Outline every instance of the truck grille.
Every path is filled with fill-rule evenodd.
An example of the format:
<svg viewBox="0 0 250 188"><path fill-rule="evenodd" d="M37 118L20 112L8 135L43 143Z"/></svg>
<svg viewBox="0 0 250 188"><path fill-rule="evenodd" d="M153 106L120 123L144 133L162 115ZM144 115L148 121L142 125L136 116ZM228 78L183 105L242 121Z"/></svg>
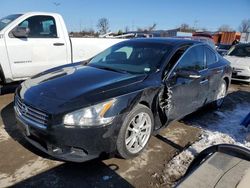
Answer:
<svg viewBox="0 0 250 188"><path fill-rule="evenodd" d="M15 105L19 112L21 116L22 116L34 122L42 125L47 126L49 119L49 115L42 111L34 108L28 105L23 103L19 97L16 97L15 104Z"/></svg>

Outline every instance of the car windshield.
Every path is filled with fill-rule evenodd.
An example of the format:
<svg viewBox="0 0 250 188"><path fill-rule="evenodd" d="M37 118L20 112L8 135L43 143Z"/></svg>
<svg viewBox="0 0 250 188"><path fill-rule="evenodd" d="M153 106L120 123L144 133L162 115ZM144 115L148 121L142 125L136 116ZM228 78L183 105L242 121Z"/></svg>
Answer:
<svg viewBox="0 0 250 188"><path fill-rule="evenodd" d="M102 52L96 56L90 61L88 65L104 69L107 69L119 72L125 72L133 74L150 73L156 71L159 67L164 56L170 49L170 46L162 43L147 42L133 41L125 41L113 46Z"/></svg>
<svg viewBox="0 0 250 188"><path fill-rule="evenodd" d="M231 56L246 57L250 57L250 45L241 45L237 46L234 46L229 50L228 55Z"/></svg>
<svg viewBox="0 0 250 188"><path fill-rule="evenodd" d="M12 14L14 15L10 15L0 19L0 31L13 21L22 15L23 14Z"/></svg>

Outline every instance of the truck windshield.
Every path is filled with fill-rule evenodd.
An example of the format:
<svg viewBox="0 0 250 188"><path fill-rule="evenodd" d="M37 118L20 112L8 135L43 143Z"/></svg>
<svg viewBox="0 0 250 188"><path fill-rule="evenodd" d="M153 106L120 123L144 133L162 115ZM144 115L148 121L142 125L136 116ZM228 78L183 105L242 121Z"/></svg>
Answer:
<svg viewBox="0 0 250 188"><path fill-rule="evenodd" d="M231 56L246 57L250 57L250 45L237 45L239 46L234 46L229 50L228 55Z"/></svg>
<svg viewBox="0 0 250 188"><path fill-rule="evenodd" d="M22 15L23 14L13 14L8 16L7 16L0 19L0 31L13 21Z"/></svg>
<svg viewBox="0 0 250 188"><path fill-rule="evenodd" d="M96 56L90 61L88 65L103 69L111 70L119 72L125 72L133 74L141 74L154 72L160 67L161 61L166 53L170 50L170 46L165 44L146 42L138 42L133 41L129 42L123 42L113 46L102 52Z"/></svg>

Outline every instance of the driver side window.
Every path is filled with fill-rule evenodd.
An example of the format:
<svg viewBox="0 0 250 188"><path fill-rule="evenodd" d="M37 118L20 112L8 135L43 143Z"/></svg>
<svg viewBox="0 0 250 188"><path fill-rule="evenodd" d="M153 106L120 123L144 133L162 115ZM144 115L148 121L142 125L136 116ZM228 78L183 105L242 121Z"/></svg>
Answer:
<svg viewBox="0 0 250 188"><path fill-rule="evenodd" d="M18 27L29 29L28 38L56 38L58 37L57 32L55 19L51 16L33 16L28 18L19 24Z"/></svg>
<svg viewBox="0 0 250 188"><path fill-rule="evenodd" d="M180 70L195 71L199 71L205 69L204 54L204 47L200 45L198 46L196 46L188 50L181 58L178 64L175 69L176 69L176 71Z"/></svg>

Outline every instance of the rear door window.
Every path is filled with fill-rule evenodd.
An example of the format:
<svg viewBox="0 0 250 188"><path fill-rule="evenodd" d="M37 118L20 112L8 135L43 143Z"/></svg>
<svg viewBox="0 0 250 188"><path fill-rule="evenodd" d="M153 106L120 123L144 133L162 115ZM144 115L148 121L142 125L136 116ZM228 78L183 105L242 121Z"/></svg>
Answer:
<svg viewBox="0 0 250 188"><path fill-rule="evenodd" d="M205 69L204 54L204 48L201 44L190 49L185 53L184 54L181 58L177 66L176 65L176 70L193 70L200 71L204 69Z"/></svg>
<svg viewBox="0 0 250 188"><path fill-rule="evenodd" d="M211 50L206 47L205 50L206 58L206 62L207 66L211 65L217 62L217 57L215 53Z"/></svg>

